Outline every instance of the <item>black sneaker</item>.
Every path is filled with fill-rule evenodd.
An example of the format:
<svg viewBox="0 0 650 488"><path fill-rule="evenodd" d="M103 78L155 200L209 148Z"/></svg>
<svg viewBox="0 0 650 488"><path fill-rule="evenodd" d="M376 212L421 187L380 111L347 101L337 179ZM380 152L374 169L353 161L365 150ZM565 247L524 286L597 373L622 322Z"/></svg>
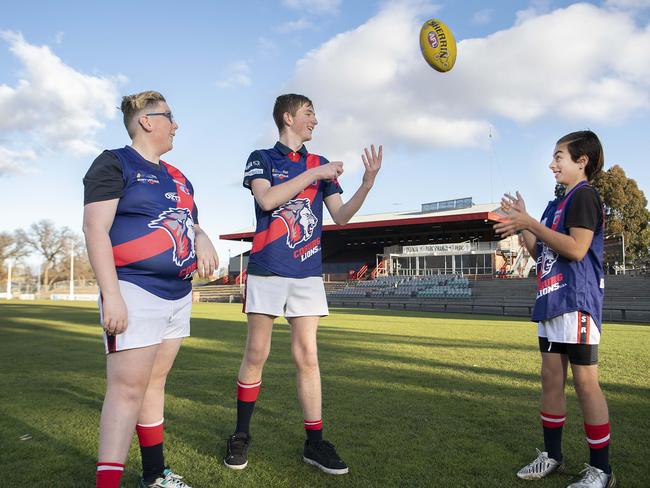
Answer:
<svg viewBox="0 0 650 488"><path fill-rule="evenodd" d="M313 442L306 440L304 445L303 460L307 463L316 466L326 473L338 475L348 473L348 468L346 464L338 455L333 445L329 442L324 440Z"/></svg>
<svg viewBox="0 0 650 488"><path fill-rule="evenodd" d="M225 466L232 469L239 470L246 468L248 463L247 458L247 452L251 441L251 437L249 434L242 432L238 432L228 438L227 443L227 449L224 461Z"/></svg>

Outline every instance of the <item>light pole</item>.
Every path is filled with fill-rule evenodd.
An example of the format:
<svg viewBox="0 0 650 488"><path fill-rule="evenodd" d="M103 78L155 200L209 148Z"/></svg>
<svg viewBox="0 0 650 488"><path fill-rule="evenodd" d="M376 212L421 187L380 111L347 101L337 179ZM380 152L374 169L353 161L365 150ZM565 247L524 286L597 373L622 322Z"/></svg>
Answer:
<svg viewBox="0 0 650 488"><path fill-rule="evenodd" d="M8 265L8 273L6 289L6 297L9 301L12 297L12 271L13 263L12 259L7 259Z"/></svg>
<svg viewBox="0 0 650 488"><path fill-rule="evenodd" d="M70 244L70 273L69 294L69 299L74 301L74 243L71 239Z"/></svg>
<svg viewBox="0 0 650 488"><path fill-rule="evenodd" d="M623 269L623 275L627 274L626 273L625 254L625 243L624 234L625 233L621 232L622 244L622 249Z"/></svg>

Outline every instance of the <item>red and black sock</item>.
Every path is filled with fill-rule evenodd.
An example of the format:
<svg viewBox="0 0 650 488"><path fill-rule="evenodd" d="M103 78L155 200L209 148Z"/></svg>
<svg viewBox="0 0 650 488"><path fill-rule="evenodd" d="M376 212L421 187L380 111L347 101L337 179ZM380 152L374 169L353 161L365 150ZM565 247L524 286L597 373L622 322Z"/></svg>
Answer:
<svg viewBox="0 0 650 488"><path fill-rule="evenodd" d="M142 479L149 482L154 480L162 474L165 468L163 445L164 419L159 420L161 421L151 424L137 424L136 427L140 448L142 461Z"/></svg>
<svg viewBox="0 0 650 488"><path fill-rule="evenodd" d="M322 420L304 420L304 425L307 438L310 442L315 442L323 440L323 425Z"/></svg>
<svg viewBox="0 0 650 488"><path fill-rule="evenodd" d="M96 483L96 488L119 488L124 469L124 464L111 462L97 462Z"/></svg>
<svg viewBox="0 0 650 488"><path fill-rule="evenodd" d="M598 425L592 425L584 423L585 432L590 451L590 465L602 470L607 474L611 474L611 468L609 464L610 423Z"/></svg>
<svg viewBox="0 0 650 488"><path fill-rule="evenodd" d="M261 384L261 380L254 383L244 383L237 379L237 423L235 432L243 432L250 435L250 423L259 393Z"/></svg>
<svg viewBox="0 0 650 488"><path fill-rule="evenodd" d="M548 457L557 461L561 462L563 458L561 446L562 442L562 433L566 418L565 414L562 415L540 412L543 429L545 450L548 454Z"/></svg>

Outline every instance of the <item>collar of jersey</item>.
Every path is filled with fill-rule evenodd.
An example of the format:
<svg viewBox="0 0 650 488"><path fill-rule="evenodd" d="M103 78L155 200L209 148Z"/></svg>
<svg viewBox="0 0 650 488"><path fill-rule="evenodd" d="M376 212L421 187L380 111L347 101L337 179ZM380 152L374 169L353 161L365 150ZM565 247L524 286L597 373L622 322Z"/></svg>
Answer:
<svg viewBox="0 0 650 488"><path fill-rule="evenodd" d="M293 151L292 149L282 143L278 141L275 145L275 149L282 153L282 154L286 156ZM304 145L302 145L300 149L296 152L305 157L308 155L308 151Z"/></svg>

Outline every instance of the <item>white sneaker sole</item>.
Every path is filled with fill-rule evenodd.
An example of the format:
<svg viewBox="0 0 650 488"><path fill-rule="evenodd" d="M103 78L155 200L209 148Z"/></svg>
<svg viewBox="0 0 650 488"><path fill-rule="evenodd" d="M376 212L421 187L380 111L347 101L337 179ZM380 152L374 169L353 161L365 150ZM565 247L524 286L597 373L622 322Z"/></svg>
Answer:
<svg viewBox="0 0 650 488"><path fill-rule="evenodd" d="M224 458L224 465L229 468L233 470L242 470L246 468L248 464L248 461L246 461L246 463L239 465L231 465L226 462Z"/></svg>
<svg viewBox="0 0 650 488"><path fill-rule="evenodd" d="M303 456L303 461L306 463L317 467L327 474L340 475L348 473L348 468L338 469L334 469L328 468L313 460Z"/></svg>

